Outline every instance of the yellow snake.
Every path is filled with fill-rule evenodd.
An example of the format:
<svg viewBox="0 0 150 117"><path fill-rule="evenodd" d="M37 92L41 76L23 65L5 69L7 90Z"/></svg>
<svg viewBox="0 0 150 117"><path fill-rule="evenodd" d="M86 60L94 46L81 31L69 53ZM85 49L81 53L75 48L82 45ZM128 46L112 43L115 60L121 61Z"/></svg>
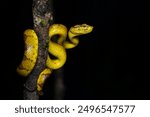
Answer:
<svg viewBox="0 0 150 117"><path fill-rule="evenodd" d="M51 59L49 55L47 56L46 67L40 74L37 81L37 88L38 92L41 92L43 87L43 85L47 77L48 74L49 76L52 72L52 70L58 69L64 65L66 61L67 56L66 53L66 49L70 49L75 47L78 45L79 41L78 36L90 33L93 29L93 27L89 25L86 24L76 25L70 28L71 29L67 32L67 30L66 26L65 26L61 24L53 24L49 29L49 39L48 48L48 52L57 58L58 59ZM17 72L21 75L25 77L29 75L33 69L35 65L37 59L38 53L38 38L35 32L31 29L27 29L24 33L25 49L23 59L17 69ZM59 35L57 42L54 42L52 39L53 35L54 37L55 35ZM69 40L66 40L67 36L67 33L68 33Z"/></svg>

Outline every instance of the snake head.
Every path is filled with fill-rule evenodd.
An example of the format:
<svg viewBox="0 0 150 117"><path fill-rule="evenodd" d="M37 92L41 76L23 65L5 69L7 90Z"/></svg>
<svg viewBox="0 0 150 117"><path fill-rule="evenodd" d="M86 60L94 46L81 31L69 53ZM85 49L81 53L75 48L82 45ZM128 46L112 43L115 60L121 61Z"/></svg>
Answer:
<svg viewBox="0 0 150 117"><path fill-rule="evenodd" d="M86 34L90 33L93 29L93 26L91 26L86 24L82 24L80 25L76 25L72 27L71 27L70 31L74 34Z"/></svg>

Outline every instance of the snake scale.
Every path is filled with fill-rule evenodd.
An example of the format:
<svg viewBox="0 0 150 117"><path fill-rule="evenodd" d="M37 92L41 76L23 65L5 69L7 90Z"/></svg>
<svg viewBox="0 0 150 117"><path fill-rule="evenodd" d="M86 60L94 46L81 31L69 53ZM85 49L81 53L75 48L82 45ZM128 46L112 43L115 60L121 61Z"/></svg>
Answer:
<svg viewBox="0 0 150 117"><path fill-rule="evenodd" d="M90 33L93 29L93 26L88 25L86 24L76 25L70 28L68 32L66 27L67 26L65 26L61 24L53 24L53 25L49 27L49 37L48 48L48 52L52 55L56 57L56 59L52 59L48 54L46 62L46 67L40 74L37 81L37 91L40 92L42 91L43 87L44 84L47 78L52 72L52 70L58 69L62 67L65 63L67 58L66 49L70 49L75 47L78 45L79 41L79 40L78 36ZM30 29L26 29L24 33L24 38L25 46L24 55L22 60L20 64L17 68L17 72L21 75L25 77L29 75L33 69L35 65L37 59L38 53L38 38L34 30ZM53 35L54 37L55 35L58 35L57 43L52 40ZM67 39L67 34L69 39L70 40L65 40Z"/></svg>

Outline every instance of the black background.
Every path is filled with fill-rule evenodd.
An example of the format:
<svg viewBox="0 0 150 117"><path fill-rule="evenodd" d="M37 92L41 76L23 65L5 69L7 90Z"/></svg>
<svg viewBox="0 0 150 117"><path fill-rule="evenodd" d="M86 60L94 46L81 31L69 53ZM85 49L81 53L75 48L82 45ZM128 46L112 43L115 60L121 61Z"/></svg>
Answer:
<svg viewBox="0 0 150 117"><path fill-rule="evenodd" d="M55 23L61 23L67 26L68 28L76 24L86 23L94 26L93 32L87 35L80 37L80 44L75 48L67 51L68 57L67 61L64 67L64 82L66 87L65 98L63 99L150 99L149 92L149 69L148 60L149 50L149 37L150 29L149 8L145 2L146 1L134 0L125 0L127 1L118 0L54 0L55 18ZM23 87L24 79L16 73L16 69L22 58L24 50L23 33L24 30L33 27L32 16L32 0L18 0L12 1L10 0L0 4L1 20L1 34L0 38L1 56L1 73L0 77L1 93L1 99L22 99ZM53 99L53 89L54 79L52 76L46 83L44 90L45 94L41 99Z"/></svg>

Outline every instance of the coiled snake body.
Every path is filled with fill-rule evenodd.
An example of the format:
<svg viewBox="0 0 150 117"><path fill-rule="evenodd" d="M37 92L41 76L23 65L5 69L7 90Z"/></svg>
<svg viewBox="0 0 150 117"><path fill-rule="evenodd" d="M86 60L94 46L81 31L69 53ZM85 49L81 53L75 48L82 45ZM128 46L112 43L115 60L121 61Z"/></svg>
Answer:
<svg viewBox="0 0 150 117"><path fill-rule="evenodd" d="M78 36L90 33L93 29L93 27L89 25L86 24L76 25L70 28L71 29L67 32L67 28L64 25L60 24L53 24L49 29L49 35L48 52L57 58L58 59L51 59L51 57L49 56L47 56L46 67L40 74L37 81L37 88L38 92L41 92L45 81L47 78L52 72L52 70L58 69L64 65L66 61L67 56L66 53L66 49L70 49L75 47L78 45L79 41ZM35 65L37 59L38 53L38 38L34 30L28 29L24 32L25 50L23 59L20 65L18 66L17 71L19 74L25 77L29 75L33 69ZM52 41L52 37L56 35L59 35L57 42ZM67 34L68 32L69 41L66 40L67 36Z"/></svg>

